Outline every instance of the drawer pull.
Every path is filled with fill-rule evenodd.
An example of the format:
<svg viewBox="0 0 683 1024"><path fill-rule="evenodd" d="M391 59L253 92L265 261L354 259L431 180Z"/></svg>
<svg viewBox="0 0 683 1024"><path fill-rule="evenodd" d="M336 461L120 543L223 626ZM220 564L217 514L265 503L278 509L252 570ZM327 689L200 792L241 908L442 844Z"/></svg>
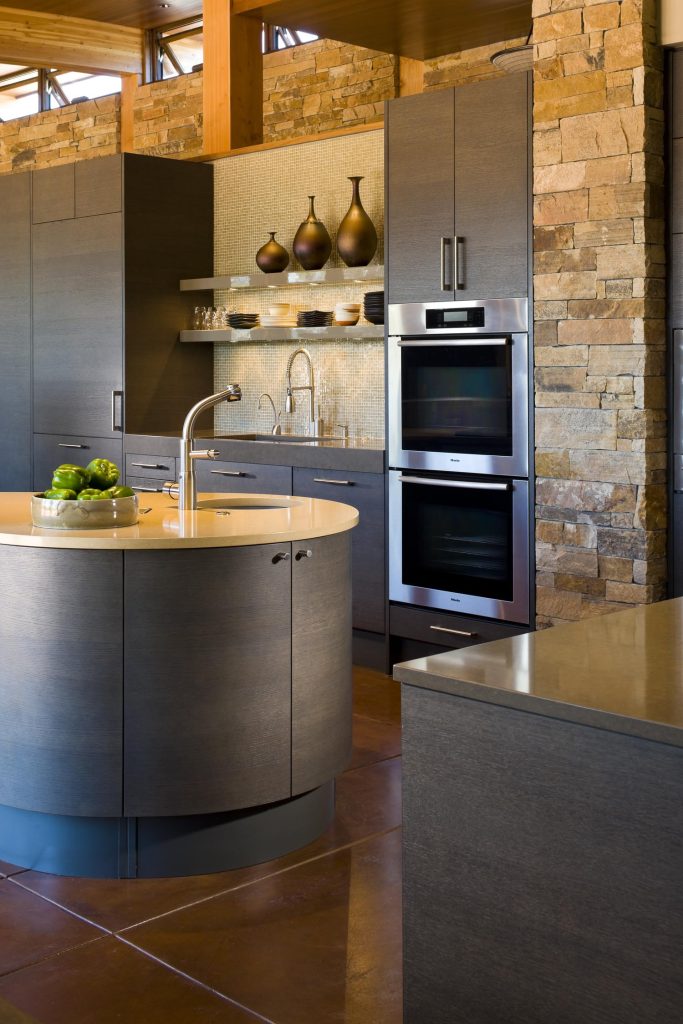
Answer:
<svg viewBox="0 0 683 1024"><path fill-rule="evenodd" d="M130 464L135 467L140 468L158 470L164 470L169 471L170 467L166 465L155 463L140 463L134 462Z"/></svg>
<svg viewBox="0 0 683 1024"><path fill-rule="evenodd" d="M297 552L295 557L297 561L308 558L312 558L313 554L312 550L308 549L302 549Z"/></svg>
<svg viewBox="0 0 683 1024"><path fill-rule="evenodd" d="M324 478L314 478L315 483L327 484L341 486L353 486L355 482L348 480L339 480Z"/></svg>
<svg viewBox="0 0 683 1024"><path fill-rule="evenodd" d="M58 447L74 449L87 449L90 447L86 444L68 443L58 443Z"/></svg>
<svg viewBox="0 0 683 1024"><path fill-rule="evenodd" d="M218 475L230 477L246 477L247 473L240 471L211 470L210 473L213 475Z"/></svg>
<svg viewBox="0 0 683 1024"><path fill-rule="evenodd" d="M273 564L276 564L282 561L288 561L290 558L290 554L286 552L278 552L272 559Z"/></svg>
<svg viewBox="0 0 683 1024"><path fill-rule="evenodd" d="M163 493L163 489L154 487L132 485L132 489L136 491L144 492L157 493Z"/></svg>
<svg viewBox="0 0 683 1024"><path fill-rule="evenodd" d="M477 638L479 634L475 632L471 632L455 629L435 625L431 625L429 628L434 631L445 633L468 638Z"/></svg>

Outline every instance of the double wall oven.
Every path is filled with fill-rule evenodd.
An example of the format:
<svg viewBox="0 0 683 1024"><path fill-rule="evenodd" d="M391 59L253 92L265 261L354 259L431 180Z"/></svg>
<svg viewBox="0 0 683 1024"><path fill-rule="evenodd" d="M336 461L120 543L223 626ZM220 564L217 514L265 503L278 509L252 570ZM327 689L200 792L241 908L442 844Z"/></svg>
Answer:
<svg viewBox="0 0 683 1024"><path fill-rule="evenodd" d="M391 601L529 624L529 356L527 300L508 300L390 305L388 318L389 558L389 595Z"/></svg>

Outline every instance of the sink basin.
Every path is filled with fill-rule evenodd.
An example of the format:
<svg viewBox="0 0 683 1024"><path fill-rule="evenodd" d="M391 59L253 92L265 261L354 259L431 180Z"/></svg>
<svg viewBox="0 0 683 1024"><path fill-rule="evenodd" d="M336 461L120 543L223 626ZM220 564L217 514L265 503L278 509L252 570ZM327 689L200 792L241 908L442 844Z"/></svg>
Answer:
<svg viewBox="0 0 683 1024"><path fill-rule="evenodd" d="M233 510L237 511L254 510L281 510L291 508L301 504L297 500L286 496L262 496L250 494L231 494L218 496L214 498L200 499L198 503L198 510L228 511Z"/></svg>
<svg viewBox="0 0 683 1024"><path fill-rule="evenodd" d="M221 439L252 441L275 443L312 443L324 441L335 441L339 442L344 441L343 437L320 435L322 436L300 435L292 435L288 434L276 435L268 433L243 433L237 434L216 435Z"/></svg>

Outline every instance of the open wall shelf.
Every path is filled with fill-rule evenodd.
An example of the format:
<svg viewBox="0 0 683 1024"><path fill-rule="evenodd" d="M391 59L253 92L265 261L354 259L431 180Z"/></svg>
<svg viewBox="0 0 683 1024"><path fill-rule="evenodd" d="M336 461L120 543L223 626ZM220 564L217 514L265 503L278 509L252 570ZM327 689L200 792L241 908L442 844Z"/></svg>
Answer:
<svg viewBox="0 0 683 1024"><path fill-rule="evenodd" d="M230 275L205 278L184 279L180 281L180 291L220 290L278 288L289 286L353 283L382 282L384 278L384 265L370 265L365 267L351 268L334 268L311 271L295 271L270 274L258 273L251 275Z"/></svg>
<svg viewBox="0 0 683 1024"><path fill-rule="evenodd" d="M363 324L351 327L331 326L306 328L302 327L282 328L255 328L251 330L234 330L230 329L210 330L182 330L179 336L181 342L209 342L213 343L259 341L267 342L278 341L294 341L306 339L367 340L384 338L384 325Z"/></svg>

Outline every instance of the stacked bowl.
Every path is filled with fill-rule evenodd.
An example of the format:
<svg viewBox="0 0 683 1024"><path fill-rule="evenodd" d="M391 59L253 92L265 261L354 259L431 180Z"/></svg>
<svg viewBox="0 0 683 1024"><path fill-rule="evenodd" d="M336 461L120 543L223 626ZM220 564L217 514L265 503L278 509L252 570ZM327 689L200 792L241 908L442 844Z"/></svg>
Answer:
<svg viewBox="0 0 683 1024"><path fill-rule="evenodd" d="M336 324L344 326L351 326L356 325L360 317L360 303L340 303L335 306L335 320Z"/></svg>
<svg viewBox="0 0 683 1024"><path fill-rule="evenodd" d="M374 291L365 293L363 303L364 317L371 323L378 325L384 324L384 291Z"/></svg>

